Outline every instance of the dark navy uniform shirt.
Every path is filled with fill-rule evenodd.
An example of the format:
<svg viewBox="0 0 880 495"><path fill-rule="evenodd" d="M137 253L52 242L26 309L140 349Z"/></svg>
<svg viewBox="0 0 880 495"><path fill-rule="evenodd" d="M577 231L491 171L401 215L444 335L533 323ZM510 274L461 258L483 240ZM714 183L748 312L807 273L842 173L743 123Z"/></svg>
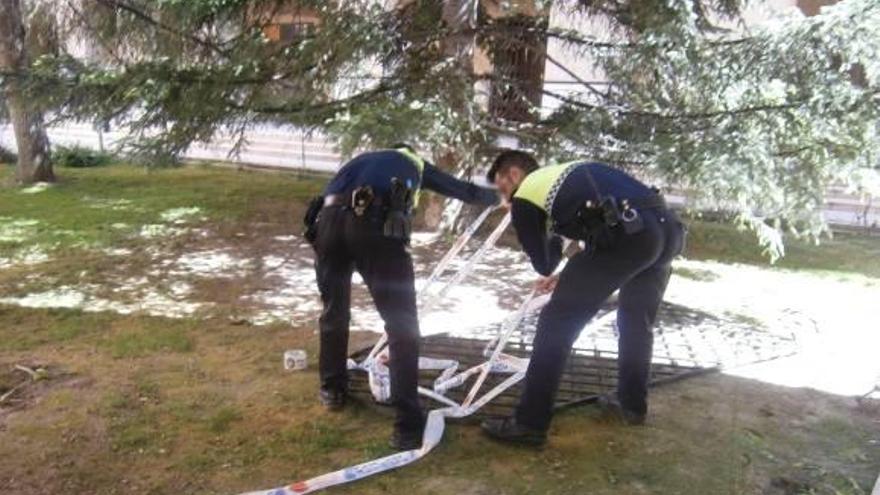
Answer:
<svg viewBox="0 0 880 495"><path fill-rule="evenodd" d="M499 203L499 198L495 190L481 187L458 179L442 171L426 161L420 178L418 169L411 159L402 153L394 150L380 150L359 155L344 165L325 188L324 195L339 194L349 194L360 186L370 185L377 195L384 196L389 192L393 178L397 178L413 189L419 188L431 190L442 195L461 200L465 202L486 205L493 205Z"/></svg>
<svg viewBox="0 0 880 495"><path fill-rule="evenodd" d="M565 225L573 221L579 208L589 200L599 203L602 197L610 195L620 199L638 199L647 198L655 193L652 189L628 174L604 164L584 162L573 169L561 182L550 212L550 219L546 211L527 200L515 197L511 202L511 211L512 219L519 240L524 250L528 255L535 270L544 276L551 275L562 258L562 241L560 237L549 232L548 227L553 224ZM588 174L592 175L598 194L590 181Z"/></svg>

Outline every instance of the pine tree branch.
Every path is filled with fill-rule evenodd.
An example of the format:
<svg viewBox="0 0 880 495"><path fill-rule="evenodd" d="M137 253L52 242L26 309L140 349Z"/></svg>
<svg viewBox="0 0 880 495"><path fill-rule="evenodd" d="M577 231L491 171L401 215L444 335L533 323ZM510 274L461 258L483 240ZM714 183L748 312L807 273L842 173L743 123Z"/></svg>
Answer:
<svg viewBox="0 0 880 495"><path fill-rule="evenodd" d="M547 61L548 61L560 69L582 86L584 86L587 90L605 100L609 100L609 96L595 89L593 83L586 81L554 57L545 49L543 54ZM533 49L533 46L520 38L507 36L505 32L504 36L509 43L527 49Z"/></svg>
<svg viewBox="0 0 880 495"><path fill-rule="evenodd" d="M126 2L118 0L92 0L107 7L127 12L143 22L170 33L183 39L189 40L216 53L225 57L229 57L229 52L215 43L189 33L183 32L160 21L154 18L149 14L138 8Z"/></svg>
<svg viewBox="0 0 880 495"><path fill-rule="evenodd" d="M733 109L686 113L670 113L650 112L634 110L614 109L591 104L542 88L542 93L579 108L592 111L601 110L619 115L654 118L660 120L691 120L710 119L720 117L785 110L789 110L803 105L804 101L773 105L758 105Z"/></svg>
<svg viewBox="0 0 880 495"><path fill-rule="evenodd" d="M362 103L383 94L403 88L404 84L401 82L394 84L389 84L381 83L376 87L345 98L312 104L278 105L257 106L251 107L230 102L226 105L237 110L248 111L263 114L293 114L304 113L317 110L327 110L336 107L342 107Z"/></svg>
<svg viewBox="0 0 880 495"><path fill-rule="evenodd" d="M90 31L93 35L97 32L96 28L92 25L90 17L86 15L82 11L78 6L76 0L67 0L67 6L77 18L80 24L86 29ZM121 65L123 64L123 59L117 52L119 45L112 46L99 36L93 36L100 44L102 50L112 58L116 64ZM63 52L67 53L66 48Z"/></svg>
<svg viewBox="0 0 880 495"><path fill-rule="evenodd" d="M582 78L548 53L545 54L547 60L563 71L593 94L605 100L609 99L608 95L594 88L594 84Z"/></svg>

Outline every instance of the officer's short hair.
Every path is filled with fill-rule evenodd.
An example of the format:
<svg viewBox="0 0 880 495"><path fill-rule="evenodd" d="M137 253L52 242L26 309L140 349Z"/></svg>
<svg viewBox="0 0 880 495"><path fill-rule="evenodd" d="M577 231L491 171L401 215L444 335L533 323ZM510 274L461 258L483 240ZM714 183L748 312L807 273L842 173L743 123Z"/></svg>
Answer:
<svg viewBox="0 0 880 495"><path fill-rule="evenodd" d="M527 174L539 168L537 162L531 154L520 150L504 150L496 157L488 171L486 177L490 183L494 183L496 175L504 172L513 167L517 167L523 170Z"/></svg>
<svg viewBox="0 0 880 495"><path fill-rule="evenodd" d="M415 153L416 152L414 148L410 144L403 142L399 142L392 145L390 149L405 149L413 153Z"/></svg>

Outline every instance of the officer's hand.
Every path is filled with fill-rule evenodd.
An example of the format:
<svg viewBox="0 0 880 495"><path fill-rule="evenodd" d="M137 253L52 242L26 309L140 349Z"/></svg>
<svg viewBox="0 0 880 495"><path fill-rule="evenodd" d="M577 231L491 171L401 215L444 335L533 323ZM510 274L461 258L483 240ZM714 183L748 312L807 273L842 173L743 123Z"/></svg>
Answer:
<svg viewBox="0 0 880 495"><path fill-rule="evenodd" d="M538 295L546 294L552 292L555 288L557 284L559 279L559 275L553 275L545 277L541 277L536 281L535 286L535 290Z"/></svg>

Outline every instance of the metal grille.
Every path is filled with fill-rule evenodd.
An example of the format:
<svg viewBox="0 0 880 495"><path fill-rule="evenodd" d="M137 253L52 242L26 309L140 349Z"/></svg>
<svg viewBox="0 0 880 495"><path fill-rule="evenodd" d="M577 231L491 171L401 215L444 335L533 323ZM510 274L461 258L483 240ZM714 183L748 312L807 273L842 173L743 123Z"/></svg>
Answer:
<svg viewBox="0 0 880 495"><path fill-rule="evenodd" d="M650 384L656 386L727 367L769 360L792 354L797 349L791 325L783 325L786 333L774 333L762 327L759 323L737 315L718 316L676 304L663 303L656 330ZM563 374L555 405L557 409L591 402L600 396L614 391L617 381L617 337L612 312L616 309L615 304L609 304L583 332L576 342ZM498 326L423 337L422 352L424 356L458 360L462 370L485 361L483 353L487 343L498 331ZM505 349L506 353L520 357L529 357L537 316L532 316L524 324ZM477 417L510 414L521 393L521 385L517 384L479 411ZM351 376L351 390L355 397L372 402L365 373L354 371ZM439 371L421 371L419 384L430 389ZM469 382L464 386L450 391L447 395L459 403L468 389ZM510 375L492 373L486 383L487 390ZM352 355L357 360L362 359L370 349L366 349ZM438 406L423 399L430 409Z"/></svg>

